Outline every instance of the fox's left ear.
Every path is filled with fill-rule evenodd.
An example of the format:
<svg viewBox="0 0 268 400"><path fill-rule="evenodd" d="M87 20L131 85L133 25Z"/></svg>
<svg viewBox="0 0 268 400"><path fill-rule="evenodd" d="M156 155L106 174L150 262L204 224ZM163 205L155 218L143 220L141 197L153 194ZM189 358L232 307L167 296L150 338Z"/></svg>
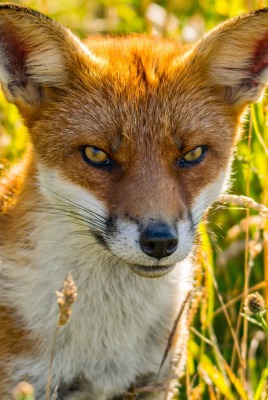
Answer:
<svg viewBox="0 0 268 400"><path fill-rule="evenodd" d="M268 7L230 20L220 25L206 35L195 47L192 54L193 57L192 62L197 65L199 70L203 71L207 75L208 81L217 86L227 102L243 106L248 103L258 101L268 80Z"/></svg>

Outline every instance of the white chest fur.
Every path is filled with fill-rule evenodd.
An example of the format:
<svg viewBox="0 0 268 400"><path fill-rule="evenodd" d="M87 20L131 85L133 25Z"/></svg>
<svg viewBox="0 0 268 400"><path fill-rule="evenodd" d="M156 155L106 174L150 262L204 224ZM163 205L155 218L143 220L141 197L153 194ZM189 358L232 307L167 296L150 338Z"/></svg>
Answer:
<svg viewBox="0 0 268 400"><path fill-rule="evenodd" d="M134 274L129 268L96 244L90 236L73 235L70 229L61 230L55 223L55 218L41 216L44 220L31 235L41 238L36 244L34 250L20 250L25 256L24 260L31 259L28 265L22 265L20 269L10 264L3 267L4 280L3 289L4 297L25 317L27 325L40 341L40 348L37 354L15 361L17 380L28 375L41 395L37 398L42 399L47 376L49 359L58 312L55 291L61 289L68 273L71 272L78 288L78 298L73 307L73 314L69 324L60 328L53 370L53 384L57 385L61 382L70 382L81 376L93 383L95 393L102 392L110 396L123 390L139 376L154 372L157 373L172 324L178 310L191 284L191 269L188 262L179 263L168 276L157 279L147 279ZM15 298L11 295L15 289L17 294Z"/></svg>

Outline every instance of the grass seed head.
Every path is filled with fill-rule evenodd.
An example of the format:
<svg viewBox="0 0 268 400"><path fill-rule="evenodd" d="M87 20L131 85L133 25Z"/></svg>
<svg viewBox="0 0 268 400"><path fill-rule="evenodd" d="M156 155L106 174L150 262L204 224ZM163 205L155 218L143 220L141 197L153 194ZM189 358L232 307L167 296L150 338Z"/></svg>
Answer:
<svg viewBox="0 0 268 400"><path fill-rule="evenodd" d="M32 385L27 382L23 381L17 385L13 391L13 399L16 400L34 400L34 389Z"/></svg>
<svg viewBox="0 0 268 400"><path fill-rule="evenodd" d="M65 325L68 321L70 318L72 313L71 308L71 306L75 301L77 297L77 288L74 282L71 274L69 274L67 279L68 280L64 281L64 284L62 292L56 292L58 299L59 312L58 325Z"/></svg>
<svg viewBox="0 0 268 400"><path fill-rule="evenodd" d="M257 292L255 293L249 294L245 300L244 306L244 310L246 314L250 315L257 314L261 312L265 311L265 302L263 297Z"/></svg>

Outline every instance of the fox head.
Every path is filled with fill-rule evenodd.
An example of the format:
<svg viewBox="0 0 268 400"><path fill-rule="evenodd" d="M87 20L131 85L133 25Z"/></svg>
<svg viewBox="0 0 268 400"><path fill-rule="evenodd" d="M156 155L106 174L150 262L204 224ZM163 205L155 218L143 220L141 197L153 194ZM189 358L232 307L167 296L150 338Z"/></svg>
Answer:
<svg viewBox="0 0 268 400"><path fill-rule="evenodd" d="M227 21L210 32L191 48L183 49L176 42L136 35L123 38L89 39L85 45L65 28L41 14L24 7L4 3L0 8L0 79L6 99L16 104L30 132L33 162L37 172L34 179L50 204L58 204L68 215L81 221L84 230L90 233L96 242L117 258L124 261L134 272L147 277L161 276L170 271L176 263L187 257L193 245L196 228L204 211L218 196L227 185L233 150L238 137L241 118L248 103L259 100L266 82L268 71L268 8Z"/></svg>

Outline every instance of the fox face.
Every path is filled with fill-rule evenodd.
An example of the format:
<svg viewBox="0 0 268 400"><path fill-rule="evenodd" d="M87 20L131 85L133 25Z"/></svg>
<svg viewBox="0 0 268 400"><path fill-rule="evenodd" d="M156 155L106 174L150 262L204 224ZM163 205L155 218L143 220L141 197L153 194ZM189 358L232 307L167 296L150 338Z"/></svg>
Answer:
<svg viewBox="0 0 268 400"><path fill-rule="evenodd" d="M240 133L241 122L247 104L260 98L267 80L268 62L268 10L264 9L226 22L210 32L196 44L186 49L171 41L143 36L107 39L92 38L83 43L65 28L39 13L17 5L5 4L0 7L0 79L5 97L17 106L29 130L31 143L24 169L22 188L12 205L0 215L0 250L4 257L4 266L0 275L0 304L14 308L14 320L11 311L0 308L0 317L5 319L11 332L16 332L17 314L21 317L24 337L2 333L9 346L0 347L0 360L4 360L4 378L0 375L4 394L10 393L11 383L27 374L35 385L40 400L44 398L46 373L49 361L48 351L53 324L42 320L43 315L55 316L57 312L51 297L70 270L78 281L79 295L73 320L62 333L57 356L53 385L62 384L63 398L81 399L105 400L120 394L133 382L142 381L144 376L156 376L173 322L192 283L191 264L186 260L194 246L196 230L204 212L228 185L233 152ZM180 342L187 336L187 306L181 319ZM38 342L40 349L27 351L26 342ZM74 382L79 382L83 381L74 394ZM15 352L15 348L23 348L27 354ZM31 293L39 293L33 303ZM185 356L180 343L181 360Z"/></svg>
<svg viewBox="0 0 268 400"><path fill-rule="evenodd" d="M192 248L195 230L204 210L221 191L229 166L235 126L228 119L224 120L211 99L200 99L195 92L184 85L185 72L177 70L178 66L166 71L167 60L155 73L156 65L161 63L158 56L149 51L154 40L147 39L143 47L147 46L151 59L147 62L132 55L138 39L127 39L121 67L127 73L119 75L117 70L110 72L110 61L105 69L102 63L96 72L99 78L97 84L92 79L90 71L78 93L72 90L40 113L32 129L32 136L38 159L40 182L48 194L50 189L61 203L61 195L74 203L72 207L85 224L85 232L89 231L101 245L117 257L127 262L134 272L147 276L158 276L168 272L176 262L184 260ZM187 104L191 99L194 109L206 110L204 115L194 121L190 118L185 118ZM208 133L214 129L220 132L223 125L228 133L224 142ZM45 138L40 139L40 132L46 132ZM173 82L173 76L177 73L179 78ZM57 206L64 208L64 201ZM175 59L178 52L173 50Z"/></svg>
<svg viewBox="0 0 268 400"><path fill-rule="evenodd" d="M81 68L76 75L78 90L72 87L57 96L56 101L49 101L46 108L38 112L31 130L39 171L39 180L49 196L49 189L60 200L61 195L73 203L74 212L82 219L86 230L103 246L115 256L127 263L133 271L148 277L160 276L170 271L176 263L183 260L189 253L193 245L195 231L204 210L220 193L225 183L229 166L237 119L224 118L224 104L216 104L216 94L211 90L209 97L202 96L202 90L187 86L186 78L190 72L178 63L179 49L177 45L161 44L155 39L143 39L141 55L136 55L140 45L137 38L119 40L124 51L112 70L111 42L103 43L101 54L96 53L100 61L91 69ZM190 102L198 117L192 117L187 111ZM223 127L225 131L225 141L220 140ZM168 53L166 57L160 57L164 50ZM44 136L40 137L40 132L47 132ZM60 206L66 212L63 201Z"/></svg>

